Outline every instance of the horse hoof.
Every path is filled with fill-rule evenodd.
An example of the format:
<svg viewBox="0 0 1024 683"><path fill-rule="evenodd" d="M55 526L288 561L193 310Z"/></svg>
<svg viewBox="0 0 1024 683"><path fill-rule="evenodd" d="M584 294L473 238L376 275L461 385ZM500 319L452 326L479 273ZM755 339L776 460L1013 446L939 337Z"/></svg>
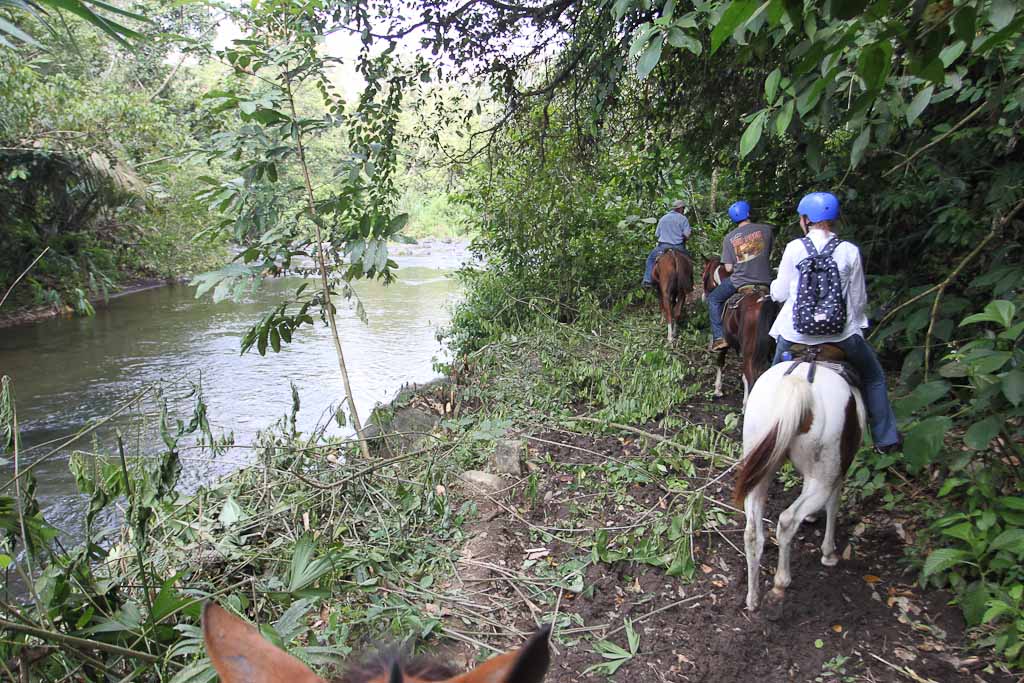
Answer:
<svg viewBox="0 0 1024 683"><path fill-rule="evenodd" d="M774 596L774 589L766 598L763 611L763 618L767 621L773 622L781 620L783 616L783 601L781 596Z"/></svg>
<svg viewBox="0 0 1024 683"><path fill-rule="evenodd" d="M821 563L825 566L832 567L836 566L839 562L839 556L834 553L830 555L822 555L821 559Z"/></svg>
<svg viewBox="0 0 1024 683"><path fill-rule="evenodd" d="M814 524L818 521L819 517L817 514L812 514L806 516L803 521L808 524Z"/></svg>

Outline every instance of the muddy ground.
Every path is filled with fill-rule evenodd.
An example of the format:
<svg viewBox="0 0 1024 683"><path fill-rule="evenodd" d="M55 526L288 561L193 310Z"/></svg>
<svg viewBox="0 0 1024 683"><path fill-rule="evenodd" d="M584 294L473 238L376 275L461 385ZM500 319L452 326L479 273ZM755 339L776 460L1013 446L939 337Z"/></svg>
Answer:
<svg viewBox="0 0 1024 683"><path fill-rule="evenodd" d="M809 681L1005 682L1019 678L989 668L985 653L965 652L964 622L946 592L921 589L905 558L907 541L915 522L895 517L870 500L853 509L843 506L836 541L844 560L835 568L821 566L819 548L825 520L803 526L793 545L793 581L781 606L752 614L745 611L746 569L741 550L743 514L732 514L716 529L698 534L692 547L697 571L690 582L668 576L663 568L628 561L588 563L582 593L561 590L554 609L572 619L556 637L562 644L546 680L552 683L610 679L606 674L585 671L603 661L593 642L602 637L628 650L624 619L631 619L640 638L637 652L610 677L617 682L696 681L711 683ZM482 520L469 544L471 560L459 568L468 587L488 586L475 594L503 607L494 613L526 634L553 609L550 604L538 604L526 581L541 561L553 570L584 555L579 547L556 540L539 543L543 530L578 527L576 538L592 537L598 528L623 528L637 523L639 509L672 506L679 502L655 482L622 484L594 479L595 465L650 459L654 441L626 433L621 436L592 436L559 428L530 434L527 458L536 490L521 481L493 506L482 508ZM693 486L704 486L708 505L724 511L731 498L732 472L722 476L704 457L694 457L699 476L690 478ZM690 422L722 428L725 414L739 411L740 396L734 394L719 404L700 399L678 409ZM587 509L585 499L615 487L634 504ZM771 494L769 519L773 520L798 495L797 487L787 491L777 482ZM771 524L760 579L767 590L778 557ZM581 482L580 465L589 473Z"/></svg>

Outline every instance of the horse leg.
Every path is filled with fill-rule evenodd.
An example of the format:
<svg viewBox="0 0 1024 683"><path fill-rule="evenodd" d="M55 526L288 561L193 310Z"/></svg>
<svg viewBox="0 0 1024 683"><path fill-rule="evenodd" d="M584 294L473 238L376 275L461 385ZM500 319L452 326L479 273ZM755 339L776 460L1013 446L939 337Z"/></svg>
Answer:
<svg viewBox="0 0 1024 683"><path fill-rule="evenodd" d="M835 552L835 535L837 514L841 496L842 482L840 478L833 487L831 495L827 502L825 507L826 513L826 526L824 538L821 548L822 554L821 561L823 565L831 567L837 565L839 561L839 557Z"/></svg>
<svg viewBox="0 0 1024 683"><path fill-rule="evenodd" d="M744 510L746 518L744 537L748 584L746 603L747 610L752 612L757 610L759 603L760 575L760 562L762 557L765 539L763 519L768 487L772 478L768 478L752 490L746 497L744 501Z"/></svg>
<svg viewBox="0 0 1024 683"><path fill-rule="evenodd" d="M832 493L831 488L826 486L818 479L809 474L802 493L793 504L783 512L779 519L777 534L779 549L779 558L772 593L773 599L780 601L784 597L785 589L791 584L790 563L791 543L802 521L807 515L820 509L827 503Z"/></svg>
<svg viewBox="0 0 1024 683"><path fill-rule="evenodd" d="M717 353L716 366L717 364L716 373L716 377L714 391L714 397L719 398L723 397L722 384L723 370L726 359L726 351L722 351Z"/></svg>

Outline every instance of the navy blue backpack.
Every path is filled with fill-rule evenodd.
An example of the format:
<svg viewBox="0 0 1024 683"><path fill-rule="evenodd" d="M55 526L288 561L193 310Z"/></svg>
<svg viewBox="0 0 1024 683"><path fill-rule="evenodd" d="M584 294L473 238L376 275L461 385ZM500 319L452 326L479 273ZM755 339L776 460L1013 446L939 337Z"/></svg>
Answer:
<svg viewBox="0 0 1024 683"><path fill-rule="evenodd" d="M801 240L809 256L798 263L799 278L796 300L794 306L794 328L798 333L811 336L831 336L842 332L846 325L847 319L846 301L838 266L832 255L842 240L834 236L819 253L808 236Z"/></svg>

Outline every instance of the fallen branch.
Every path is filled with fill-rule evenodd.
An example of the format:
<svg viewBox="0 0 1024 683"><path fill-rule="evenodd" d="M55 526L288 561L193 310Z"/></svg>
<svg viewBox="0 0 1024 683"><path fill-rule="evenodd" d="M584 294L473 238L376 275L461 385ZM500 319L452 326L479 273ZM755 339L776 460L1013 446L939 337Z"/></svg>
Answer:
<svg viewBox="0 0 1024 683"><path fill-rule="evenodd" d="M708 591L699 595L679 600L651 611L637 618L632 620L632 624L637 624L657 614L682 605L701 599L710 595L712 591ZM607 639L620 632L625 630L625 624L605 634L603 639Z"/></svg>
<svg viewBox="0 0 1024 683"><path fill-rule="evenodd" d="M721 457L721 454L711 452L686 446L676 443L673 439L649 432L624 424L582 416L579 417L564 418L569 421L582 421L604 425L635 434L661 443L665 443L681 450L713 458L717 457Z"/></svg>
<svg viewBox="0 0 1024 683"><path fill-rule="evenodd" d="M47 246L17 278L6 291L4 295L0 300L0 309L3 306L10 294L19 283L30 271L36 264L49 250L49 246Z"/></svg>
<svg viewBox="0 0 1024 683"><path fill-rule="evenodd" d="M53 641L66 644L78 648L93 649L142 660L152 663L161 661L160 657L150 654L133 650L102 642L72 636L62 633L17 623L0 618L0 628L31 635L46 641Z"/></svg>

